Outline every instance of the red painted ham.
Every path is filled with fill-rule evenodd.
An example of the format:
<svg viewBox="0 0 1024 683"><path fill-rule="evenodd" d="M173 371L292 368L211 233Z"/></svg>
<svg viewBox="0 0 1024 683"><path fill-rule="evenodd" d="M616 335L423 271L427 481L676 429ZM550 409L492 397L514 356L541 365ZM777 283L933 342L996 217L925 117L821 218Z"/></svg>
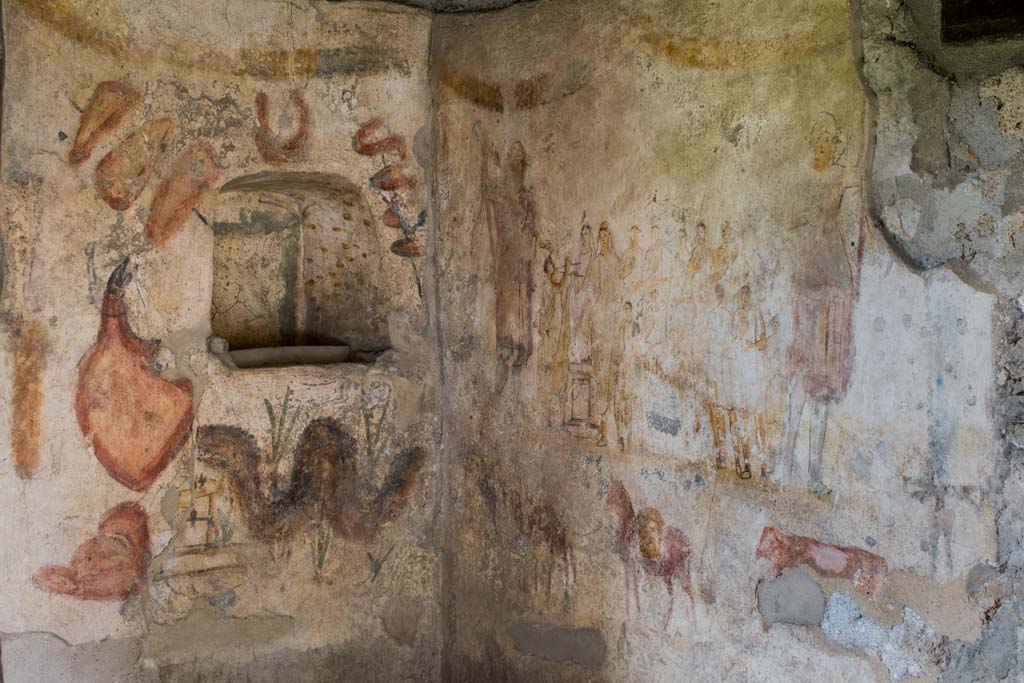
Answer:
<svg viewBox="0 0 1024 683"><path fill-rule="evenodd" d="M128 321L123 303L124 289L131 279L126 258L111 274L103 300L102 319L97 341L81 360L75 400L75 412L81 431L93 447L96 457L116 481L135 491L146 490L160 474L186 438L192 419L192 386L187 380L173 381L165 380L151 370L149 365L158 348L158 342L145 341L135 335Z"/></svg>
<svg viewBox="0 0 1024 683"><path fill-rule="evenodd" d="M155 247L159 247L180 230L190 212L198 203L209 186L220 176L213 162L214 151L207 142L198 142L192 144L184 150L174 162L167 175L159 185L154 196L146 226L146 232Z"/></svg>
<svg viewBox="0 0 1024 683"><path fill-rule="evenodd" d="M95 185L100 195L111 208L120 211L128 209L143 190L162 151L164 142L173 128L172 118L165 117L149 122L108 153L98 164L95 177Z"/></svg>
<svg viewBox="0 0 1024 683"><path fill-rule="evenodd" d="M147 514L140 505L126 501L109 510L99 524L97 534L77 547L69 566L52 565L43 567L33 575L32 580L37 587L45 591L85 600L122 600L131 593L145 574L150 560L150 545Z"/></svg>
<svg viewBox="0 0 1024 683"><path fill-rule="evenodd" d="M97 86L81 117L79 127L69 154L69 162L73 165L78 165L87 159L95 148L120 122L128 112L140 99L140 94L127 84L115 81L104 81Z"/></svg>

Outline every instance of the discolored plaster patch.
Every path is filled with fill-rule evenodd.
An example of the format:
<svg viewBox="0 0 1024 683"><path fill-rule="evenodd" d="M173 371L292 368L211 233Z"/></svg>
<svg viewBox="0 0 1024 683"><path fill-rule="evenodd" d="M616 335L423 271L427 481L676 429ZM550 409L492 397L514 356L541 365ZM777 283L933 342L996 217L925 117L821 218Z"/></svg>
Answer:
<svg viewBox="0 0 1024 683"><path fill-rule="evenodd" d="M944 660L943 642L927 624L911 610L904 608L902 623L888 629L862 614L850 596L844 593L833 593L828 600L825 613L820 625L826 637L841 646L860 650L869 656L878 657L887 668L893 681L913 676L934 675Z"/></svg>
<svg viewBox="0 0 1024 683"><path fill-rule="evenodd" d="M0 666L4 683L99 683L125 680L135 671L142 648L141 640L134 638L118 638L74 645L67 643L52 633L30 632L3 637L0 649L2 656Z"/></svg>
<svg viewBox="0 0 1024 683"><path fill-rule="evenodd" d="M1012 140L1024 140L1024 93L1024 67L1015 67L982 82L980 91L981 97L990 97L994 99L1000 133L1006 138Z"/></svg>
<svg viewBox="0 0 1024 683"><path fill-rule="evenodd" d="M819 624L825 612L825 596L820 586L814 581L809 572L802 568L786 569L780 576L773 579L760 581L756 588L757 608L761 616L763 626L766 630L773 624L777 623L807 626L815 626Z"/></svg>
<svg viewBox="0 0 1024 683"><path fill-rule="evenodd" d="M522 622L508 625L506 632L518 651L531 656L553 661L569 661L591 669L599 669L605 659L607 648L603 634L595 628L569 627L551 624Z"/></svg>

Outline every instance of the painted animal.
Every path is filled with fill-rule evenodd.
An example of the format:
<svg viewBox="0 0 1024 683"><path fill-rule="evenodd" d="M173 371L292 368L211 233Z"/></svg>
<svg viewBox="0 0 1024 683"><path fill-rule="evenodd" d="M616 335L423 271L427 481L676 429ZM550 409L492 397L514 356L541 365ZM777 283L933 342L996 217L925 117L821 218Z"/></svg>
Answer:
<svg viewBox="0 0 1024 683"><path fill-rule="evenodd" d="M840 577L852 580L857 590L868 594L876 592L885 580L888 572L887 562L884 558L861 548L825 543L813 538L786 533L765 525L756 550L756 557L770 560L776 573L786 568L801 565L810 567L823 576Z"/></svg>
<svg viewBox="0 0 1024 683"><path fill-rule="evenodd" d="M500 533L499 517L511 518L515 535L515 546L523 542L532 544L538 539L546 549L550 560L547 564L546 578L547 594L551 595L554 571L559 562L564 573L564 584L566 591L575 583L576 567L573 543L564 519L552 503L537 503L520 484L510 484L508 475L496 464L481 457L467 459L467 470L475 479L482 499L489 510L495 533Z"/></svg>
<svg viewBox="0 0 1024 683"><path fill-rule="evenodd" d="M665 526L660 512L653 508L646 508L639 513L635 512L629 495L621 481L613 480L605 501L619 516L619 542L618 551L625 565L626 601L626 612L628 620L630 597L632 593L638 616L640 612L639 597L639 569L643 569L646 574L662 578L669 596L669 601L662 628L667 629L673 613L675 594L674 586L677 580L690 601L692 611L695 607L690 572L691 547L688 539L680 529L672 526Z"/></svg>
<svg viewBox="0 0 1024 683"><path fill-rule="evenodd" d="M263 461L254 436L239 427L220 425L204 425L196 432L200 460L226 471L232 479L246 525L254 533L265 538L274 538L290 534L321 510L335 532L346 539L365 540L374 537L382 526L397 517L405 505L424 459L423 449L413 448L396 455L381 487L366 486L359 476L356 442L338 421L329 417L321 417L310 422L299 437L295 450L295 465L290 479L283 480L260 466Z"/></svg>

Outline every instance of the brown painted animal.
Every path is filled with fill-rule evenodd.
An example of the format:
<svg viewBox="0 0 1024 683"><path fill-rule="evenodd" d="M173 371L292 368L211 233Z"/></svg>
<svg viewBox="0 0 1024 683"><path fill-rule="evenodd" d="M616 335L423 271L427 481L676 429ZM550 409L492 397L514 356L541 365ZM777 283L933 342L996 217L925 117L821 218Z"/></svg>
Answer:
<svg viewBox="0 0 1024 683"><path fill-rule="evenodd" d="M141 506L133 502L126 502L109 509L99 524L97 534L77 547L69 566L52 565L41 568L32 577L33 583L42 590L87 600L120 600L128 596L136 587L148 568L150 557L150 543L147 514Z"/></svg>
<svg viewBox="0 0 1024 683"><path fill-rule="evenodd" d="M476 483L478 491L490 514L495 533L501 533L500 518L509 517L515 533L514 545L541 543L551 559L546 568L547 594L551 594L555 566L560 563L564 573L564 585L567 591L575 582L577 572L572 538L564 519L552 503L537 503L520 482L510 477L498 464L480 456L468 458L466 464L467 473Z"/></svg>
<svg viewBox="0 0 1024 683"><path fill-rule="evenodd" d="M674 586L677 579L690 600L691 610L695 609L690 572L690 562L691 550L689 541L681 530L672 526L665 526L660 512L653 508L646 508L636 515L629 495L621 481L613 480L608 493L606 502L619 516L619 545L617 549L625 564L626 602L626 612L628 620L630 596L632 591L638 617L640 613L639 596L639 568L643 569L646 574L663 578L669 597L669 601L662 628L667 629L673 613L675 594Z"/></svg>
<svg viewBox="0 0 1024 683"><path fill-rule="evenodd" d="M335 418L321 417L310 422L299 437L295 450L295 467L289 480L265 472L256 439L240 427L221 425L204 425L198 429L196 441L200 460L226 471L232 480L246 526L257 535L266 538L286 537L305 524L321 510L335 532L346 539L363 540L373 538L383 525L395 519L405 506L424 459L424 452L419 448L408 449L395 457L381 487L368 486L360 479L356 441Z"/></svg>

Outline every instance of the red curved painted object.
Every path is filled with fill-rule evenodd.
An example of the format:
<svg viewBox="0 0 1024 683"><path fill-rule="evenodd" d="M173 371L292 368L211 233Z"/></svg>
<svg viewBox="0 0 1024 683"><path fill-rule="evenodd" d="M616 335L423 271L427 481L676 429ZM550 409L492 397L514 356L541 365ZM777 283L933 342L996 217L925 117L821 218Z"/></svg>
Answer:
<svg viewBox="0 0 1024 683"><path fill-rule="evenodd" d="M147 514L143 508L134 502L124 502L108 510L98 525L98 533L78 546L68 566L51 565L41 568L32 577L33 583L42 590L80 599L101 601L123 599L131 593L145 574L150 560L150 543Z"/></svg>
<svg viewBox="0 0 1024 683"><path fill-rule="evenodd" d="M210 185L220 176L214 164L214 150L207 142L195 142L182 151L171 167L167 175L161 182L156 191L151 205L146 227L146 234L155 247L160 247L180 230L192 209L196 206Z"/></svg>
<svg viewBox="0 0 1024 683"><path fill-rule="evenodd" d="M95 177L95 185L100 195L111 208L120 211L128 209L143 190L162 151L163 145L174 126L173 121L170 117L163 117L149 122L108 153L97 165Z"/></svg>
<svg viewBox="0 0 1024 683"><path fill-rule="evenodd" d="M134 491L143 491L152 484L181 446L188 434L192 419L192 384L186 380L169 381L154 373L149 367L159 343L142 340L135 335L127 319L123 303L124 288L131 279L126 259L113 272L109 279L103 303L102 320L97 341L81 360L75 399L75 413L82 432L93 447L96 457L115 480Z"/></svg>
<svg viewBox="0 0 1024 683"><path fill-rule="evenodd" d="M92 152L118 125L126 115L140 100L140 94L129 85L118 81L104 81L97 86L81 117L79 127L69 153L69 162L73 165L78 165L88 159Z"/></svg>

